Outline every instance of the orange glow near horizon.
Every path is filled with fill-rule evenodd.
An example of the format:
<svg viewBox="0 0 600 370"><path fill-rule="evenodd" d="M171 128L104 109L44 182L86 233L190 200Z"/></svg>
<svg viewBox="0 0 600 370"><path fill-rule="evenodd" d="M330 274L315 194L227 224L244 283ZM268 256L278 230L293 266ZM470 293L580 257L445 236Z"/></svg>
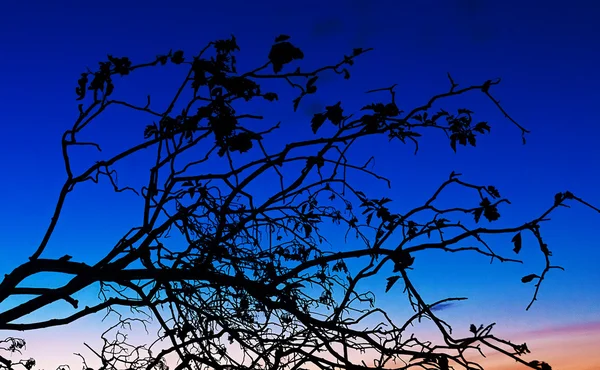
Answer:
<svg viewBox="0 0 600 370"><path fill-rule="evenodd" d="M600 339L600 321L566 326L555 327L539 330L517 332L510 337L519 342L526 342L532 353L527 355L523 359L527 361L539 360L544 361L551 365L554 370L600 370L600 353L599 349ZM511 360L498 353L491 353L479 363L487 370L522 370L527 368Z"/></svg>
<svg viewBox="0 0 600 370"><path fill-rule="evenodd" d="M597 347L600 342L600 321L566 326L553 327L546 329L515 332L507 337L518 343L525 341L532 352L523 358L527 361L540 360L548 362L554 370L600 370L600 352ZM53 370L58 366L64 364L69 364L72 370L78 369L81 365L80 359L72 354L75 352L87 353L88 351L82 347L82 340L93 346L99 344L97 338L72 330L61 329L39 332L34 335L27 336L28 349L24 357L30 354L35 356L40 369ZM526 367L506 358L500 354L487 351L486 358L478 358L477 361L487 370L525 370ZM144 337L143 333L131 334L135 337ZM93 363L93 356L89 356Z"/></svg>

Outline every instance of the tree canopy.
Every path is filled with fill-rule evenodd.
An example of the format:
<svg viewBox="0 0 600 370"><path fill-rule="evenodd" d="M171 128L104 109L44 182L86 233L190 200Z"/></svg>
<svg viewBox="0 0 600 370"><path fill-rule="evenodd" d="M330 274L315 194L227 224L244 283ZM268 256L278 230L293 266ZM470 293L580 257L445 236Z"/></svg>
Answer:
<svg viewBox="0 0 600 370"><path fill-rule="evenodd" d="M301 67L305 55L285 34L277 37L263 65L239 73L237 67L238 46L235 37L208 43L197 55L189 56L179 49L135 65L129 58L109 55L96 69L83 72L76 86L79 116L61 139L66 178L48 229L30 258L5 275L0 284L0 302L21 294L30 298L0 312L0 329L25 331L69 324L100 311L116 313L117 323L103 334L103 348L89 348L105 370L114 369L341 369L483 369L478 363L483 353L498 352L527 368L548 370L552 367L542 360L526 361L522 356L530 352L526 343L514 343L493 333L494 324L471 325L469 337L457 337L437 308L467 298L454 296L430 303L410 277L413 265L426 251L436 250L454 253L478 253L494 261L518 263L521 248L538 248L544 267L523 277L521 283L532 284L531 308L548 273L562 268L551 260L552 254L543 237L542 228L554 210L577 203L599 213L599 209L569 191L557 192L544 211L523 223L497 226L503 208L511 204L495 186L472 183L453 171L420 206L404 210L399 200L377 194L375 182L394 189L392 182L373 168L374 157L367 153L365 162L353 152L359 143L385 141L414 146L416 154L425 135L446 135L451 152L475 145L480 135L490 135L492 126L466 107L452 112L439 107L449 98L471 93L482 94L519 130L524 142L528 131L505 110L493 93L499 79L463 87L448 74L450 88L416 107L401 107L396 100L396 86L368 90L371 99L355 109L334 97L306 123L306 136L279 135L284 122L273 123L254 112L256 105L291 105L295 112L307 96L319 93L319 78L327 72L349 80L351 66L371 49L354 49L335 63L311 70ZM68 196L83 183L107 181L118 192L132 192L143 200L139 220L93 264L75 260L69 255L56 259L44 257ZM103 144L85 136L101 114L117 107L137 111L149 120L138 141L119 153L77 170L73 165L74 149L100 150ZM163 110L148 95L146 104L139 105L118 97L120 85L127 85L127 75L171 64L178 66L185 77ZM120 186L115 166L140 153L151 157L144 186ZM381 308L368 284L383 284L386 293L404 297L413 314L401 323ZM137 347L117 332L126 324L151 322L159 324L158 341ZM11 360L8 354L24 349L23 339L7 337L0 363L3 369L34 368L35 359ZM69 276L68 282L57 288L23 286L24 279L45 272ZM72 305L72 312L49 320L38 320L29 316L62 299ZM427 319L439 330L439 341L408 334L413 323ZM99 302L83 307L71 296L91 286L99 286ZM451 187L462 187L473 196L455 200L453 205L440 204L439 198ZM486 240L495 235L505 235L514 247L510 253L498 253ZM532 235L536 245L523 245L525 233ZM282 97L295 93L291 101Z"/></svg>

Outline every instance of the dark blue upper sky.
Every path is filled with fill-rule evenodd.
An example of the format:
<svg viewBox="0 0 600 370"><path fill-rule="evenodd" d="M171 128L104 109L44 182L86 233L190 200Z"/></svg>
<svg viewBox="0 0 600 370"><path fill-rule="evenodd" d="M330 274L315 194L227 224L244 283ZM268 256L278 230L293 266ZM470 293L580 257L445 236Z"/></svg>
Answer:
<svg viewBox="0 0 600 370"><path fill-rule="evenodd" d="M25 259L39 242L50 219L58 192L65 178L60 152L60 135L78 115L74 91L79 74L111 54L130 57L134 63L149 60L172 49L183 49L191 56L209 41L235 34L242 51L238 55L242 67L262 65L275 36L287 33L306 54L304 65L316 66L334 63L355 47L376 48L356 62L351 80L327 79L325 93L290 116L288 101L278 102L286 109L274 108L270 115L282 114L292 130L308 130L313 107L347 100L348 110L356 110L376 97L363 95L363 91L397 84L399 106L405 110L424 103L431 95L448 90L447 71L460 85L476 84L500 76L503 83L492 91L515 119L531 131L526 146L521 145L520 132L487 100L475 94L447 102L449 107L466 106L492 125L492 134L479 139L477 148L461 148L455 155L443 137L425 137L416 158L409 149L391 145L368 149L380 154L395 147L397 152L376 164L391 173L397 205L421 201L453 170L463 173L467 180L496 185L514 204L499 211L509 220L521 221L539 215L552 201L554 193L567 189L597 205L600 201L599 189L600 130L597 109L600 98L600 42L600 6L591 1L394 1L372 0L279 2L267 1L148 1L40 1L4 2L0 7L0 92L2 140L0 155L2 210L0 217L1 251L11 249L13 258L3 258L0 265L2 272ZM448 314L483 319L494 315L539 326L545 323L599 320L600 273L596 266L600 257L596 233L600 216L578 205L570 210L560 210L544 230L556 261L567 269L550 276L533 311L540 316L522 312L533 289L520 283L521 276L541 267L536 253L524 251L524 257L533 263L527 266L488 266L486 260L469 256L449 260L433 256L431 262L437 271L423 263L419 281L433 299L448 294L473 296L475 303L466 303L463 310L448 310ZM106 186L86 186L72 194L48 255L58 256L68 252L82 259L98 256L129 227L138 201L112 194ZM141 103L149 91L157 101L170 95L168 80L181 76L167 69L156 79L124 79L116 84ZM133 123L134 116L114 114L93 132L110 148L122 143L110 130L118 129L140 139L145 122ZM503 239L494 246L499 251L511 251L510 239ZM124 170L136 172L135 163Z"/></svg>

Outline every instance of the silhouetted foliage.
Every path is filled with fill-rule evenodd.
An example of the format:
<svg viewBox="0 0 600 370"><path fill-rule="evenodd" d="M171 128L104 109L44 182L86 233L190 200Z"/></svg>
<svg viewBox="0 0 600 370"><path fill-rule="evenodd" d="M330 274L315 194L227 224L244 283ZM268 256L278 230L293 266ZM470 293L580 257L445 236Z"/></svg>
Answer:
<svg viewBox="0 0 600 370"><path fill-rule="evenodd" d="M94 350L104 369L167 369L166 357L177 356L176 369L300 369L306 367L356 369L481 369L476 357L483 351L499 352L530 369L552 369L543 361L525 361L521 356L529 352L526 344L515 344L492 334L493 325L470 325L471 337L457 338L437 312L461 297L452 297L431 303L426 301L409 276L414 263L424 250L471 251L501 262L521 262L496 253L484 240L491 235L511 235L515 254L532 246L522 245L522 232L533 234L545 261L542 271L522 277L522 283L536 281L530 308L548 271L562 268L551 263L551 252L543 240L540 228L552 211L574 201L600 211L570 192L559 192L540 216L511 227L497 228L492 225L501 217L500 207L509 203L494 186L469 183L454 171L420 207L403 210L388 198L370 194L369 182L354 183L350 172L392 185L366 165L353 162L349 149L368 136L417 146L425 132L445 132L452 150L476 145L478 135L490 135L490 124L474 121L474 112L463 108L454 113L431 107L447 98L473 92L483 94L525 135L528 131L509 116L490 92L499 80L462 88L448 75L451 88L418 107L401 111L395 99L395 86L368 91L381 93L385 100L366 104L356 113L335 98L307 123L309 139L277 135L281 123L262 127L253 123L264 117L242 112L246 103L260 98L272 104L289 104L260 86L263 81L283 81L299 94L291 102L295 111L306 95L317 93L318 77L328 70L349 78L348 66L370 49L355 49L338 63L306 72L295 65L305 56L288 35L277 36L264 65L246 72L238 72L235 52L239 50L235 37L210 43L192 58L181 51L172 51L146 63L134 64L126 57L109 56L97 69L82 74L75 91L80 104L78 120L61 138L67 176L48 230L30 259L5 275L0 286L0 302L23 293L34 297L0 313L0 330L29 330L65 325L101 310L118 313L119 322L104 333L104 347ZM57 259L42 258L60 217L66 197L77 185L106 178L117 192L132 191L144 200L140 225L134 225L95 265L74 261L70 255ZM81 173L72 169L71 148L84 145L100 150L100 143L80 141L79 137L101 113L116 105L146 113L154 121L138 134L141 140L117 155L94 163ZM154 110L150 97L144 107L113 98L126 76L143 69L170 63L188 72L165 111ZM152 149L155 156L147 184L140 189L118 186L114 166L139 152ZM405 295L415 314L404 323L398 323L377 306L372 292L359 290L359 283L369 280L384 283L386 292ZM107 340L107 335L135 322L144 323L151 318L159 324L162 349L151 351L154 345L132 346L123 335ZM57 289L19 286L26 278L42 272L71 275L70 281ZM421 319L430 319L440 331L442 344L405 335L408 327ZM73 312L52 320L39 320L29 315L61 299L73 305ZM475 200L457 199L455 207L440 207L435 200L451 185L473 191ZM99 282L103 299L94 306L79 307L72 295ZM328 247L325 226L356 239L335 251ZM33 359L15 362L2 355L0 365L7 369L36 366ZM26 346L21 339L7 338L2 349L13 354ZM178 233L187 240L184 246L168 241L168 233ZM349 260L365 262L361 269L349 269ZM369 362L356 363L352 360L368 352ZM477 243L471 247L458 246L468 239ZM379 320L379 325L366 327L368 320ZM281 140L286 140L280 150L272 147Z"/></svg>

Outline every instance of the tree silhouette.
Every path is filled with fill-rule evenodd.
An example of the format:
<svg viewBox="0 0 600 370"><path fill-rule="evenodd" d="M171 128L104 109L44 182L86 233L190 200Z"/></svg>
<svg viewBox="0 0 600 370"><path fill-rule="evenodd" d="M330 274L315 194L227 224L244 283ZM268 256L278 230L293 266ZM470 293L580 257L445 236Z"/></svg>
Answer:
<svg viewBox="0 0 600 370"><path fill-rule="evenodd" d="M349 66L370 49L355 49L335 64L308 71L288 66L304 58L303 52L291 43L289 35L277 36L265 64L244 73L236 71L236 38L211 42L194 57L173 50L146 63L134 64L126 57L109 56L96 70L83 73L76 88L79 116L62 137L62 150L67 176L46 234L29 259L6 274L0 285L0 302L18 294L34 297L0 312L0 329L24 331L68 324L102 310L118 314L118 322L103 334L104 346L92 350L104 369L167 369L167 358L175 357L176 369L298 369L314 367L324 369L483 369L477 362L483 351L499 352L530 369L552 369L543 361L525 361L521 356L529 352L526 344L516 344L492 334L493 325L470 325L471 337L453 336L450 324L439 317L439 308L466 298L454 297L427 303L409 276L422 251L475 252L501 262L517 262L522 247L522 233L532 233L545 261L544 269L521 278L523 283L534 283L530 308L548 272L562 268L551 263L551 253L542 236L541 226L555 209L576 202L600 213L599 209L570 192L559 192L541 215L511 227L494 227L502 207L509 203L496 187L469 183L454 171L420 207L400 211L389 198L375 195L369 186L376 182L392 183L372 169L370 162L358 163L350 150L367 138L417 145L426 132L446 134L452 151L476 144L478 136L490 133L489 123L474 121L474 112L466 108L452 112L432 108L448 98L472 92L484 94L524 136L529 132L512 118L490 92L500 79L462 88L448 75L451 89L406 112L396 105L394 86L368 91L384 98L350 114L336 98L311 118L308 138L279 134L281 124L264 123L263 116L248 113L252 104L287 104L270 88L280 81L292 87L294 112L306 96L317 93L318 79L326 71L350 79ZM116 192L132 191L144 200L139 222L93 265L73 260L69 254L56 260L43 257L69 193L82 183L108 180ZM137 111L155 120L140 133L140 140L118 154L96 162L79 173L72 167L73 147L83 145L99 151L102 144L79 139L101 114L116 105ZM114 98L119 76L172 63L188 73L165 110L156 110L149 96L144 106ZM148 182L141 188L118 186L114 166L136 154L153 151ZM385 291L405 295L414 315L401 324L376 305L373 292L363 289L365 281L385 284ZM151 321L158 323L161 342L136 346L118 333L124 326ZM57 288L19 286L26 278L43 272L67 275L71 280ZM28 316L61 299L71 304L74 312L51 320L37 321ZM425 319L432 321L442 337L439 343L407 335L410 324ZM490 235L504 235L513 240L515 256L501 256L485 242ZM438 197L453 185L472 192L473 199L457 199L452 207L438 205ZM99 283L101 298L94 306L80 307L73 294ZM1 368L35 367L34 359L14 361L2 355ZM2 349L12 354L25 347L23 339L7 338ZM332 249L327 241L342 235L346 244ZM169 233L180 235L183 242L168 240ZM474 241L473 246L460 246L466 240Z"/></svg>

